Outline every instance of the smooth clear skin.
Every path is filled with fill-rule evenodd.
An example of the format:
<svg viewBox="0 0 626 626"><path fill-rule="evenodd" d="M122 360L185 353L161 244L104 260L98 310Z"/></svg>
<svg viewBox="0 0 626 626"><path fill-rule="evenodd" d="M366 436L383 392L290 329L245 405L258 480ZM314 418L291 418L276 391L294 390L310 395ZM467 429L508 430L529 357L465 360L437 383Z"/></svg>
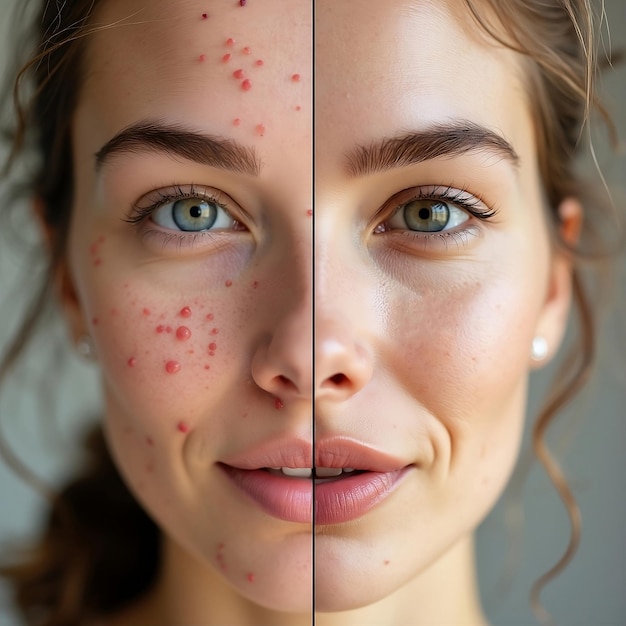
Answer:
<svg viewBox="0 0 626 626"><path fill-rule="evenodd" d="M414 465L391 497L358 521L315 529L315 603L318 626L486 624L476 590L472 534L503 490L517 457L523 423L532 337L545 336L552 356L561 341L570 300L569 262L551 250L537 169L537 150L519 58L481 38L460 3L405 0L340 2L321 0L316 3L315 164L315 275L316 437L344 434ZM481 150L354 178L347 172L346 158L356 147L459 119L483 125L507 139L519 157L518 168L497 153ZM413 233L394 208L418 195L436 196L451 187L498 211L487 221L472 217L441 233ZM563 235L574 237L580 217L577 202L568 199L560 208Z"/></svg>
<svg viewBox="0 0 626 626"><path fill-rule="evenodd" d="M74 336L89 332L95 342L106 398L104 429L118 466L140 502L165 531L164 565L156 590L144 601L110 624L310 624L312 526L281 521L266 514L235 490L215 463L273 437L290 436L311 441L312 277L311 173L312 169L312 46L311 3L307 0L249 2L245 8L233 2L105 0L93 23L114 25L89 40L85 80L73 124L76 184L69 254L69 288L65 303ZM157 120L233 141L255 151L263 167L257 177L151 151L110 156L96 173L94 154L126 126L147 120ZM214 197L224 208L212 232L186 233L174 231L171 211L161 209L152 222L147 215L137 224L133 205L145 208L162 196L177 193L177 185L186 194ZM253 86L246 92L232 73L243 67ZM178 326L188 327L192 337L176 339ZM169 360L181 364L176 374L165 371ZM184 307L192 309L190 318L179 314ZM277 395L285 406L276 410ZM230 51L231 62L220 60Z"/></svg>

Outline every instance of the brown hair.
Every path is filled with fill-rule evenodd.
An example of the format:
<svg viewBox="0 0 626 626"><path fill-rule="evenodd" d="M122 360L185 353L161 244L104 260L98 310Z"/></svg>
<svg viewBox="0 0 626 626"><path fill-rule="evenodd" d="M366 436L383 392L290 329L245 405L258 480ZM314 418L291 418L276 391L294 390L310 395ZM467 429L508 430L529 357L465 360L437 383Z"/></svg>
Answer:
<svg viewBox="0 0 626 626"><path fill-rule="evenodd" d="M109 613L141 595L154 581L158 564L158 530L128 492L112 464L99 432L91 437L92 460L84 474L55 497L47 528L40 542L23 562L2 570L14 582L17 602L30 624L57 626L82 623L86 617ZM30 144L39 157L36 169L25 181L24 188L41 201L50 239L48 277L33 300L29 313L0 363L0 385L4 381L39 324L44 303L51 299L54 279L64 258L72 204L73 174L70 126L84 71L82 64L87 36L99 28L92 23L96 0L68 0L56 12L44 9L37 20L36 50L16 77L14 95L17 123L11 134L11 150L6 169L7 173ZM579 139L594 108L610 119L596 99L594 80L597 71L595 29L590 0L485 0L490 10L488 17L475 0L464 0L478 24L498 42L521 53L528 61L527 75L538 140L541 173L549 206L556 208L566 196L582 196L572 163L580 145ZM570 249L574 262L574 295L580 323L579 346L573 347L578 357L567 361L569 367L549 403L534 425L533 446L564 501L572 523L570 543L561 561L537 582L532 593L532 603L539 618L546 618L538 599L541 588L571 560L580 536L579 512L572 494L543 441L545 431L561 408L585 382L594 359L595 345L594 317L589 292L582 273L586 254ZM125 524L109 524L110 517L124 513L131 521ZM107 557L121 553L131 559ZM103 510L101 502L105 495L108 503ZM133 544L140 553L128 551ZM33 90L26 97L25 85Z"/></svg>

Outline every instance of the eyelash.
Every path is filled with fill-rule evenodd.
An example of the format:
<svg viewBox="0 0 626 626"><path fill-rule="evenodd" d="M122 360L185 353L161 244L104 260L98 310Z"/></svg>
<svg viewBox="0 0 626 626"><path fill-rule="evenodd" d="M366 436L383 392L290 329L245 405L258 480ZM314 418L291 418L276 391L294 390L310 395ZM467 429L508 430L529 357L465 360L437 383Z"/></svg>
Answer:
<svg viewBox="0 0 626 626"><path fill-rule="evenodd" d="M464 188L436 186L419 187L417 193L410 194L406 198L402 197L407 190L402 191L391 198L379 213L387 213L386 218L375 228L380 228L388 221L404 206L414 201L424 200L441 201L454 205L480 221L486 222L494 218L500 211L494 206L490 207L483 201ZM450 239L457 243L467 244L469 235L476 234L471 230L476 228L476 224L470 224L464 228L430 232L425 232L407 229L389 229L375 234L393 233L416 240L426 243L439 240L445 243ZM397 202L400 197L402 202ZM392 205L394 210L389 210Z"/></svg>

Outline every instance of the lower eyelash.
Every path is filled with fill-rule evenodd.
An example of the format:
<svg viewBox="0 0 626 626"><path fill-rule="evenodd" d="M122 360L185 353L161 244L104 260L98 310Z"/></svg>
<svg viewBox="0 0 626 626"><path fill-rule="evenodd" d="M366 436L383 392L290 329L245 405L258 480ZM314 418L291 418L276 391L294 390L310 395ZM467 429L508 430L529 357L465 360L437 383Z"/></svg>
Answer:
<svg viewBox="0 0 626 626"><path fill-rule="evenodd" d="M458 251L464 246L468 245L470 237L476 237L481 235L478 226L470 226L463 230L451 231L444 231L427 233L418 231L402 230L389 231L397 235L410 238L412 242L419 241L425 249L431 244L438 240L443 243L447 252L450 243L455 243Z"/></svg>

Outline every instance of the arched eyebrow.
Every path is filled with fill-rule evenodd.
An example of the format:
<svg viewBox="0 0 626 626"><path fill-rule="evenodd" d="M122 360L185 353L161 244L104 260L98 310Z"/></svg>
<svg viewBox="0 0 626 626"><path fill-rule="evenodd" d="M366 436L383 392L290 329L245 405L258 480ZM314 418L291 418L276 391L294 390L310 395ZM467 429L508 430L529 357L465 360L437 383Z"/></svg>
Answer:
<svg viewBox="0 0 626 626"><path fill-rule="evenodd" d="M491 153L509 161L515 168L519 167L520 159L513 147L503 136L485 127L469 121L460 120L447 123L435 124L424 129L394 137L385 138L365 146L358 146L347 155L346 164L348 174L355 177L364 176L396 168L407 167L437 158L458 156L473 151Z"/></svg>
<svg viewBox="0 0 626 626"><path fill-rule="evenodd" d="M156 120L140 121L122 130L104 145L95 155L95 167L97 172L114 157L123 154L147 152L157 152L211 166L253 176L258 176L262 168L261 162L253 149L242 145L232 140L205 134L176 124L170 124Z"/></svg>

